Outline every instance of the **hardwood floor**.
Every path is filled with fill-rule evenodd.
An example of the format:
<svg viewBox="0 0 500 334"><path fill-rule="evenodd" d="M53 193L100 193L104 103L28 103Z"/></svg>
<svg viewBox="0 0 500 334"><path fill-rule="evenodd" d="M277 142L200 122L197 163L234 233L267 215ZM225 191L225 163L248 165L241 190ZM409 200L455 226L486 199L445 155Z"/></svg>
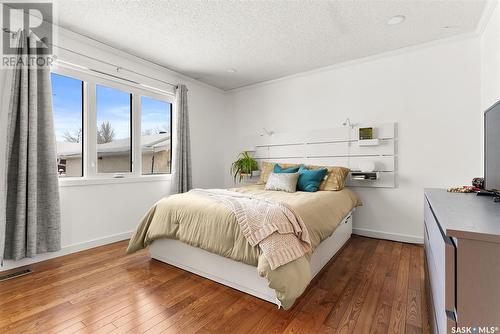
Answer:
<svg viewBox="0 0 500 334"><path fill-rule="evenodd" d="M421 246L353 236L344 250L328 265L291 310L284 311L269 303L152 259L145 250L130 256L124 254L126 243L121 242L58 258L35 265L33 274L0 283L0 333L430 333L424 278L424 254Z"/></svg>

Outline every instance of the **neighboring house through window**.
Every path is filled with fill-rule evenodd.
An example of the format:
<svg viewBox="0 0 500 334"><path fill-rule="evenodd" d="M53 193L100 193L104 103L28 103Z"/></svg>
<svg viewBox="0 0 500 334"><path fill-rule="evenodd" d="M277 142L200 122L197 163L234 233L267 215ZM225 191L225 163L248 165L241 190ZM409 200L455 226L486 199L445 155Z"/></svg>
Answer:
<svg viewBox="0 0 500 334"><path fill-rule="evenodd" d="M172 107L171 103L144 96L141 99L141 114L142 170L142 175L151 174L162 174L171 172L171 121Z"/></svg>
<svg viewBox="0 0 500 334"><path fill-rule="evenodd" d="M165 94L135 86L127 86L120 82L116 82L69 70L63 70L52 73L53 105L54 119L57 145L58 167L59 177L114 177L166 174L171 173L172 142L171 144L173 95Z"/></svg>
<svg viewBox="0 0 500 334"><path fill-rule="evenodd" d="M97 173L109 173L132 172L132 94L104 86L96 85L96 103L97 121L96 125L97 159Z"/></svg>

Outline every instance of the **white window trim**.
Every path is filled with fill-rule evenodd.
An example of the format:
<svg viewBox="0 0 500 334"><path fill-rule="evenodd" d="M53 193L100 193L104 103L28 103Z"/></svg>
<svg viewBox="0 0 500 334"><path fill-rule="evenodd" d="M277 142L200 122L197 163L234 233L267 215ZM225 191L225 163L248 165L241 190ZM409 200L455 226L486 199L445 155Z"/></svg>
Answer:
<svg viewBox="0 0 500 334"><path fill-rule="evenodd" d="M125 80L99 75L87 69L65 65L55 64L52 69L53 73L78 79L83 81L85 86L83 100L84 104L83 119L84 128L83 155L83 177L59 177L59 183L60 187L105 184L131 183L140 182L163 181L171 180L171 175L174 155L171 151L171 170L169 174L142 175L141 128L141 95L170 103L172 107L171 124L174 125L175 98L173 94L149 86L145 87L131 83ZM96 138L97 129L96 90L96 85L101 85L127 92L132 94L132 109L131 113L132 131L132 143L131 147L132 153L132 171L123 173L97 173L97 150L96 141L89 138ZM170 132L172 149L175 146L172 125Z"/></svg>
<svg viewBox="0 0 500 334"><path fill-rule="evenodd" d="M155 175L143 175L136 177L112 178L114 177L67 177L59 178L59 187L71 187L80 186L95 185L118 184L136 183L153 182L170 181L172 176L169 174L157 174Z"/></svg>

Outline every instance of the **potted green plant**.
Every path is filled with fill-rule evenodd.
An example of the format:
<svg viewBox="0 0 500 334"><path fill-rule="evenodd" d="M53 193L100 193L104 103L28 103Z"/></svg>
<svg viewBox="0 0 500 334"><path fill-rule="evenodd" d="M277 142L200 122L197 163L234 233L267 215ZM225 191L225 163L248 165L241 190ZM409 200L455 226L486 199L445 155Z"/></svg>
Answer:
<svg viewBox="0 0 500 334"><path fill-rule="evenodd" d="M241 183L242 178L246 176L248 177L252 177L252 172L257 171L259 169L257 161L253 158L250 155L247 151L243 151L245 152L240 153L237 160L232 163L231 168L231 173L234 177L235 183L238 177Z"/></svg>

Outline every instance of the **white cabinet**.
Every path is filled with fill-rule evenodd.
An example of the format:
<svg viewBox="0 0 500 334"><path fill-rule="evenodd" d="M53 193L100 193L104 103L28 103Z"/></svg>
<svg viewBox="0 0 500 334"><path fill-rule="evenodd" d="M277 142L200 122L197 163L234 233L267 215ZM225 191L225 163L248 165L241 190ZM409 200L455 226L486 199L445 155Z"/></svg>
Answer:
<svg viewBox="0 0 500 334"><path fill-rule="evenodd" d="M433 331L438 334L453 333L453 327L460 327L454 330L468 330L472 333L496 333L500 327L500 204L493 202L491 198L478 197L474 194L463 194L449 193L440 189L426 189L424 203L426 274L427 290L430 294L429 298Z"/></svg>

